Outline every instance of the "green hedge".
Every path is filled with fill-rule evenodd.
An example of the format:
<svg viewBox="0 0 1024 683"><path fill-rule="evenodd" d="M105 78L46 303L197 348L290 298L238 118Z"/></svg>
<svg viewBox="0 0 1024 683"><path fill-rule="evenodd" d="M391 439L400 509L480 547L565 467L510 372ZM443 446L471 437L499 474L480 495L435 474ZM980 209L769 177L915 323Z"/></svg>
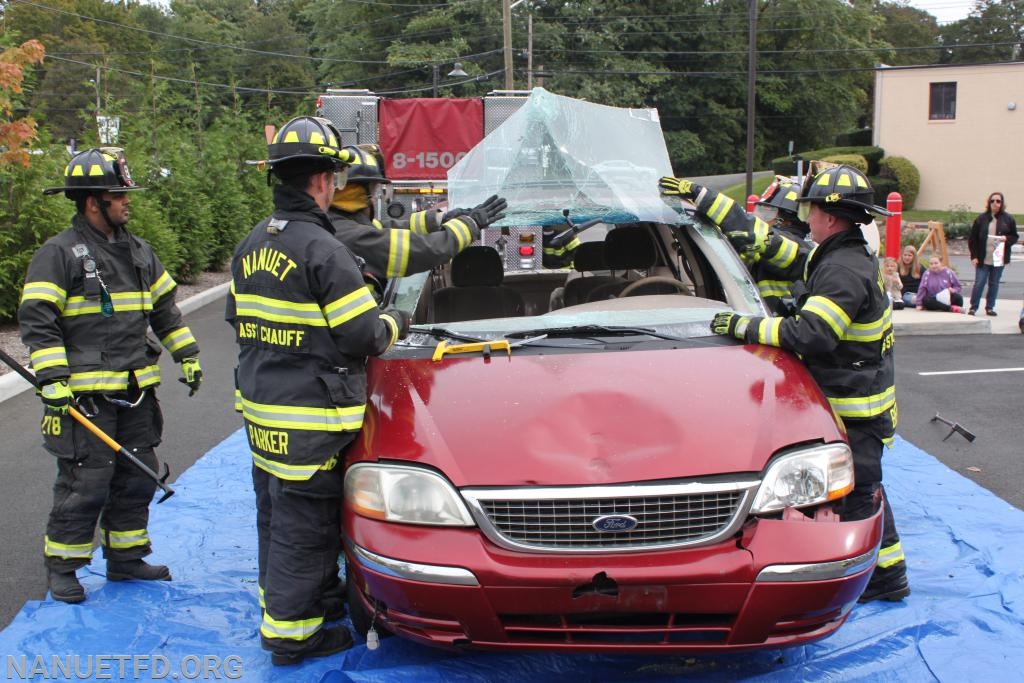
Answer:
<svg viewBox="0 0 1024 683"><path fill-rule="evenodd" d="M822 158L821 161L825 161L842 165L847 165L852 167L867 175L868 169L868 162L864 156L857 154L839 154Z"/></svg>
<svg viewBox="0 0 1024 683"><path fill-rule="evenodd" d="M868 166L867 175L875 175L879 174L879 164L884 155L884 150L878 147L870 146L846 146L844 147L835 147L799 152L799 156L805 160L805 164L812 160L821 160L839 155L857 154L863 156L867 162ZM795 174L796 166L791 156L783 156L772 159L771 167L776 174L789 175Z"/></svg>
<svg viewBox="0 0 1024 683"><path fill-rule="evenodd" d="M879 176L895 179L898 187L897 191L902 195L904 210L913 209L920 190L920 173L914 164L904 157L886 157L881 160Z"/></svg>
<svg viewBox="0 0 1024 683"><path fill-rule="evenodd" d="M892 192L899 192L899 187L898 182L892 178L878 176L868 177L873 187L875 204L882 207L886 207L888 195Z"/></svg>

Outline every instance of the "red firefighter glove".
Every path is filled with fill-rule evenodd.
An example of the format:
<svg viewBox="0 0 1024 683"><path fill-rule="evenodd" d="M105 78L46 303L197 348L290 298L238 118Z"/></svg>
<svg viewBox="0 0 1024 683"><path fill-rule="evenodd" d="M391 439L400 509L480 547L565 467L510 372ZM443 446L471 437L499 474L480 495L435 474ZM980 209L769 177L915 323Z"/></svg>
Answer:
<svg viewBox="0 0 1024 683"><path fill-rule="evenodd" d="M391 329L392 343L400 339L405 339L408 335L410 331L411 321L411 315L407 312L397 308L390 306L381 311L380 316Z"/></svg>
<svg viewBox="0 0 1024 683"><path fill-rule="evenodd" d="M44 385L39 389L39 394L43 403L48 410L65 415L67 414L70 406L74 401L74 397L66 380L59 380Z"/></svg>
<svg viewBox="0 0 1024 683"><path fill-rule="evenodd" d="M745 335L751 318L731 312L722 312L715 315L711 324L711 331L715 334L727 336L732 336L745 341Z"/></svg>
<svg viewBox="0 0 1024 683"><path fill-rule="evenodd" d="M191 397L199 390L203 377L203 373L198 358L192 357L181 360L181 368L183 376L178 381L188 386L190 390L189 397Z"/></svg>
<svg viewBox="0 0 1024 683"><path fill-rule="evenodd" d="M670 176L663 176L659 182L659 187L662 195L673 196L680 196L689 199L694 198L705 188L686 179L677 178Z"/></svg>
<svg viewBox="0 0 1024 683"><path fill-rule="evenodd" d="M493 195L482 203L472 209L469 214L470 216L481 230L505 217L504 211L507 207L507 201L503 198Z"/></svg>

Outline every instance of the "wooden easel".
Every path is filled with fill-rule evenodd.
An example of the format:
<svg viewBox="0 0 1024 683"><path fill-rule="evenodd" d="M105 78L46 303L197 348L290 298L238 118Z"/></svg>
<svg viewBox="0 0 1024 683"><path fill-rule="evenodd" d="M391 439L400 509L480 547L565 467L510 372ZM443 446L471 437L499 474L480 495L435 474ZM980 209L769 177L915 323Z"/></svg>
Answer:
<svg viewBox="0 0 1024 683"><path fill-rule="evenodd" d="M937 221L928 221L928 233L918 250L918 257L926 268L930 255L926 260L925 255L926 250L930 248L934 254L940 257L944 265L949 266L947 242L944 231L944 223Z"/></svg>

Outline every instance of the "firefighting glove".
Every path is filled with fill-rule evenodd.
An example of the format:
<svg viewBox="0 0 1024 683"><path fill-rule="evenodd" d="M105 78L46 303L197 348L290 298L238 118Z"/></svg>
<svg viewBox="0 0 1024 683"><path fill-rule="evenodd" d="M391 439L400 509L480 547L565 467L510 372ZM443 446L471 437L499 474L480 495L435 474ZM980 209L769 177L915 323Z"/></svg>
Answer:
<svg viewBox="0 0 1024 683"><path fill-rule="evenodd" d="M745 340L746 331L750 321L749 317L740 315L732 312L720 312L714 316L711 326L711 331L715 334L729 336L733 336L741 340Z"/></svg>
<svg viewBox="0 0 1024 683"><path fill-rule="evenodd" d="M480 229L484 229L489 225L505 217L504 210L507 206L507 201L503 198L501 198L496 195L493 195L482 203L472 209L469 214Z"/></svg>
<svg viewBox="0 0 1024 683"><path fill-rule="evenodd" d="M669 196L680 196L689 199L694 198L705 188L686 179L677 178L670 176L663 176L658 183L662 194Z"/></svg>
<svg viewBox="0 0 1024 683"><path fill-rule="evenodd" d="M767 223L760 219L752 218L743 229L723 231L726 237L738 253L745 264L752 265L759 261L767 246L770 235L770 229Z"/></svg>
<svg viewBox="0 0 1024 683"><path fill-rule="evenodd" d="M460 208L456 208L450 210L443 214L441 221L443 223L453 219L464 216L468 216L472 213L470 209Z"/></svg>
<svg viewBox="0 0 1024 683"><path fill-rule="evenodd" d="M181 361L181 368L183 376L178 381L188 386L190 390L189 397L193 396L199 389L203 378L203 372L198 359L194 357L186 358Z"/></svg>
<svg viewBox="0 0 1024 683"><path fill-rule="evenodd" d="M409 335L411 323L411 315L407 312L389 305L380 314L392 330L393 339L404 339Z"/></svg>
<svg viewBox="0 0 1024 683"><path fill-rule="evenodd" d="M74 397L66 380L58 380L42 386L39 392L42 401L48 410L65 415L67 414L70 406L74 401Z"/></svg>

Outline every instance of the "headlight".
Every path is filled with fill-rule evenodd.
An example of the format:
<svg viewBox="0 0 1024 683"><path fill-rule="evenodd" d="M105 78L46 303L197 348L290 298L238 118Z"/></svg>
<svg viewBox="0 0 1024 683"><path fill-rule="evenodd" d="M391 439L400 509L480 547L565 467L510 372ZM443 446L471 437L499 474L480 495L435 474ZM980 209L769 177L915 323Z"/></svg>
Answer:
<svg viewBox="0 0 1024 683"><path fill-rule="evenodd" d="M475 526L472 518L455 489L441 476L431 471L414 467L391 465L356 464L346 472L344 487L345 499L351 508L360 515L391 522L428 525L457 526Z"/></svg>
<svg viewBox="0 0 1024 683"><path fill-rule="evenodd" d="M852 453L846 444L839 443L800 450L784 455L773 462L769 467L755 497L751 510L752 514L761 514L780 510L786 507L806 507L843 497L853 489L854 482Z"/></svg>

